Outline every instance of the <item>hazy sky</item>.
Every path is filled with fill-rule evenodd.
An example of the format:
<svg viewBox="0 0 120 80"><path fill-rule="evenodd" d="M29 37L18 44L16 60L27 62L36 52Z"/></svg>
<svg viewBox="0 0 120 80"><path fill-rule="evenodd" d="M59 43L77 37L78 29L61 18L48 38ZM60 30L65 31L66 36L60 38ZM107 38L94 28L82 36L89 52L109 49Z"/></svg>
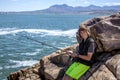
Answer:
<svg viewBox="0 0 120 80"><path fill-rule="evenodd" d="M38 10L45 9L52 5L57 4L67 4L67 5L75 7L76 6L87 6L92 4L95 5L99 6L103 6L108 5L106 6L116 5L120 5L120 0L0 0L0 11L27 11Z"/></svg>

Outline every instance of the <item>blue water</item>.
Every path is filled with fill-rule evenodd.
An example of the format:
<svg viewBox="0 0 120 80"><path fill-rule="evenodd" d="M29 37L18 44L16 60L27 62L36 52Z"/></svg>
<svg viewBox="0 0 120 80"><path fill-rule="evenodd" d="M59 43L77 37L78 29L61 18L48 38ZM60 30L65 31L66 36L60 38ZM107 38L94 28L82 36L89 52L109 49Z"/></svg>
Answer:
<svg viewBox="0 0 120 80"><path fill-rule="evenodd" d="M18 70L26 67L31 66L36 63L39 62L39 59L44 56L50 54L55 51L56 51L56 49L46 46L26 38L21 36L26 36L36 40L44 42L50 45L57 46L55 47L61 48L66 47L77 42L75 36L75 34L77 30L80 23L86 20L96 17L101 16L101 15L60 15L52 15L34 14L0 14L0 80L4 80L8 79L6 77L10 74L8 73L14 72Z"/></svg>

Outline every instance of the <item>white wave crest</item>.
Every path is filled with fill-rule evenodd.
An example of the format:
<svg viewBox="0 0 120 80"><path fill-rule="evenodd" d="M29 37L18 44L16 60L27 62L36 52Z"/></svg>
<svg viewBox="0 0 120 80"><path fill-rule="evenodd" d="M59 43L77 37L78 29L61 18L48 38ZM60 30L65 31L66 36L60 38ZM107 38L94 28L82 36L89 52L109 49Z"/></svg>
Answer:
<svg viewBox="0 0 120 80"><path fill-rule="evenodd" d="M24 55L33 55L31 56L36 55L41 53L39 52L43 49L35 49L35 52L29 52L23 53L19 53L17 54Z"/></svg>
<svg viewBox="0 0 120 80"><path fill-rule="evenodd" d="M10 60L10 63L15 63L15 65L9 66L5 66L3 67L7 69L12 68L23 67L27 66L31 66L39 62L40 61L34 60L30 60L20 61L14 60Z"/></svg>
<svg viewBox="0 0 120 80"><path fill-rule="evenodd" d="M4 69L2 68L4 67L0 67L0 70Z"/></svg>
<svg viewBox="0 0 120 80"><path fill-rule="evenodd" d="M40 34L44 36L48 35L51 36L67 36L74 37L77 30L77 29L63 30L54 30L40 29L15 29L11 28L13 29L7 28L5 29L0 29L0 35L14 34L21 32L24 32L36 34Z"/></svg>

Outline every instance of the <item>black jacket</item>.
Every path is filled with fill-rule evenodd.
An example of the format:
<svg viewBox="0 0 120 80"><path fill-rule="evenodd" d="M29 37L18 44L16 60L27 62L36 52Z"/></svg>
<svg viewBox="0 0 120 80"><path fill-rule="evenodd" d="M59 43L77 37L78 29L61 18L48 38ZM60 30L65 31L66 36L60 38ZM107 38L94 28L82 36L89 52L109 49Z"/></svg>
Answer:
<svg viewBox="0 0 120 80"><path fill-rule="evenodd" d="M80 55L86 55L86 57L88 52L92 52L94 55L95 51L95 43L93 39L89 37L85 40L87 41L82 40L80 44L79 42L79 51L78 51ZM84 64L90 66L92 65L94 61L92 60L94 60L93 55L90 61L88 61L80 58L76 58L72 59L76 62L79 62Z"/></svg>

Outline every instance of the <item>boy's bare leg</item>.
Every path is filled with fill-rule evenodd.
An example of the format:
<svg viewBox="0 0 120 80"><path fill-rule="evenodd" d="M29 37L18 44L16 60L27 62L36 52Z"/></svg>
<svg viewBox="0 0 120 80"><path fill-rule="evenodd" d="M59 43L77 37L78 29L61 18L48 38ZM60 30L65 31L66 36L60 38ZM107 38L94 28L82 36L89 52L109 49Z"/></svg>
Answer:
<svg viewBox="0 0 120 80"><path fill-rule="evenodd" d="M70 77L65 74L62 80L72 80L74 79Z"/></svg>

